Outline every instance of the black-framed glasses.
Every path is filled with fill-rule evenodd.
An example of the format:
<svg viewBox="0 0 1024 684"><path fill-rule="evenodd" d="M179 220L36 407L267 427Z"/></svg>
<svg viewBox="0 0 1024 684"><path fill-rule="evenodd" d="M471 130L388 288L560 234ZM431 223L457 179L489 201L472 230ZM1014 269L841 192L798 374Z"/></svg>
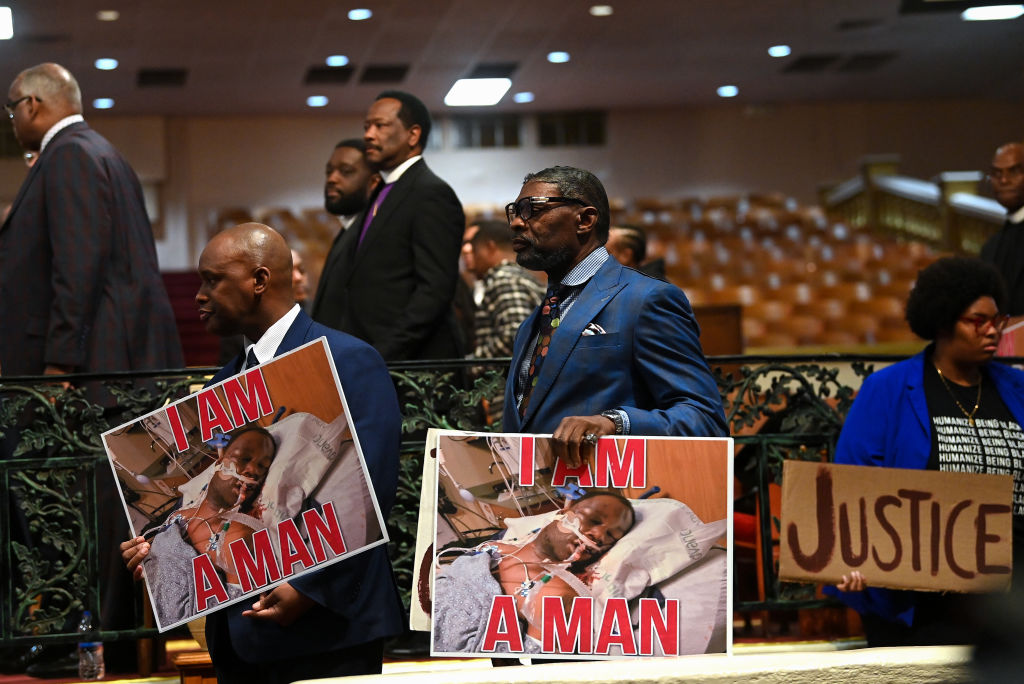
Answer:
<svg viewBox="0 0 1024 684"><path fill-rule="evenodd" d="M588 206L586 202L574 198L566 197L556 197L528 196L506 205L505 210L508 221L511 224L517 216L525 221L527 221L535 215L546 209L557 205L551 203L573 203L582 206Z"/></svg>
<svg viewBox="0 0 1024 684"><path fill-rule="evenodd" d="M4 107L9 119L13 119L15 110L18 104L19 104L23 101L33 98L35 96L29 95L7 102Z"/></svg>
<svg viewBox="0 0 1024 684"><path fill-rule="evenodd" d="M980 335L990 324L995 328L996 332L1002 332L1010 319L1010 314L998 314L994 316L987 316L983 314L968 316L963 316L959 318L960 321L974 325L975 333Z"/></svg>

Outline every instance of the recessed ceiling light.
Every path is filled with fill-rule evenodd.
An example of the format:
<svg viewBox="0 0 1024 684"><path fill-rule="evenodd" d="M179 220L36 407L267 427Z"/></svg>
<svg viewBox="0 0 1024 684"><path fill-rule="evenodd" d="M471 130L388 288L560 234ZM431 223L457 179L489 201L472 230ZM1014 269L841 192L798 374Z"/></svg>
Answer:
<svg viewBox="0 0 1024 684"><path fill-rule="evenodd" d="M119 63L117 59L111 58L99 58L94 62L95 68L102 70L113 70L117 68Z"/></svg>
<svg viewBox="0 0 1024 684"><path fill-rule="evenodd" d="M562 51L554 51L548 53L547 60L552 63L565 63L570 61L570 56L568 52Z"/></svg>
<svg viewBox="0 0 1024 684"><path fill-rule="evenodd" d="M966 21L1008 20L1017 18L1024 14L1024 5L1016 4L1018 5L1001 5L970 7L964 10L961 15L961 18Z"/></svg>
<svg viewBox="0 0 1024 684"><path fill-rule="evenodd" d="M348 18L353 21L359 21L366 20L372 17L372 11L364 8L360 8L356 9L353 9L348 12Z"/></svg>
<svg viewBox="0 0 1024 684"><path fill-rule="evenodd" d="M737 86L733 85L725 85L717 88L717 94L721 97L725 98L729 98L737 96L739 91Z"/></svg>
<svg viewBox="0 0 1024 684"><path fill-rule="evenodd" d="M344 55L332 55L327 57L325 61L327 66L332 67L341 67L345 66L349 64L349 58Z"/></svg>
<svg viewBox="0 0 1024 684"><path fill-rule="evenodd" d="M120 15L118 10L102 10L97 12L96 16L98 20L103 21L114 21L118 20Z"/></svg>
<svg viewBox="0 0 1024 684"><path fill-rule="evenodd" d="M789 56L792 51L790 46L786 45L775 45L768 48L768 54L772 57L779 58Z"/></svg>
<svg viewBox="0 0 1024 684"><path fill-rule="evenodd" d="M511 80L507 78L479 78L477 79L458 79L443 99L447 106L491 106L498 103L511 86Z"/></svg>
<svg viewBox="0 0 1024 684"><path fill-rule="evenodd" d="M93 100L92 104L95 109L109 109L113 108L115 103L112 98L98 98Z"/></svg>
<svg viewBox="0 0 1024 684"><path fill-rule="evenodd" d="M523 92L518 92L513 95L514 102L519 103L529 103L534 101L535 97L534 93L529 91L521 91Z"/></svg>
<svg viewBox="0 0 1024 684"><path fill-rule="evenodd" d="M589 8L589 13L593 16L598 17L602 17L609 16L613 14L613 9L611 5L594 5Z"/></svg>
<svg viewBox="0 0 1024 684"><path fill-rule="evenodd" d="M0 7L0 39L5 40L13 38L13 24L11 7Z"/></svg>
<svg viewBox="0 0 1024 684"><path fill-rule="evenodd" d="M315 95L307 97L306 104L310 107L323 107L327 105L329 101L327 97L322 95Z"/></svg>

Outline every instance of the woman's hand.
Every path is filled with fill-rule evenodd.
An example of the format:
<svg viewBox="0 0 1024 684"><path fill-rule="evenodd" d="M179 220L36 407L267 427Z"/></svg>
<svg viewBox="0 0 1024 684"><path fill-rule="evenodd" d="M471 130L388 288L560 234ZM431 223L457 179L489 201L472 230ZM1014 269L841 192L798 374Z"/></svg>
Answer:
<svg viewBox="0 0 1024 684"><path fill-rule="evenodd" d="M836 588L841 592L862 591L866 588L866 583L862 574L858 571L852 571L849 576L843 574L841 582L836 584Z"/></svg>

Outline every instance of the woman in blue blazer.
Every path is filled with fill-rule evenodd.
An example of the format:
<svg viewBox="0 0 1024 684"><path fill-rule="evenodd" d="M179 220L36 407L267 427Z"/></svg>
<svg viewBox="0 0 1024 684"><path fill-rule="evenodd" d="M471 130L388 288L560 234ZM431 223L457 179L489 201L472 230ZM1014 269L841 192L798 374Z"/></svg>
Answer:
<svg viewBox="0 0 1024 684"><path fill-rule="evenodd" d="M978 259L954 257L941 259L920 272L907 303L906 319L916 335L933 342L916 356L871 374L864 382L846 420L837 445L835 463L916 469L954 470L1013 474L1016 483L1024 482L1024 473L995 463L976 464L978 448L989 458L1012 448L1024 455L1024 372L992 361L1008 317L1001 313L1006 305L1005 287L996 269ZM860 612L869 646L965 643L971 641L976 598L962 595L890 590L866 586L870 583L855 571L838 586L826 590ZM1015 548L1019 547L1024 495L1015 494L1014 511ZM981 436L997 426L1007 436L1001 445Z"/></svg>

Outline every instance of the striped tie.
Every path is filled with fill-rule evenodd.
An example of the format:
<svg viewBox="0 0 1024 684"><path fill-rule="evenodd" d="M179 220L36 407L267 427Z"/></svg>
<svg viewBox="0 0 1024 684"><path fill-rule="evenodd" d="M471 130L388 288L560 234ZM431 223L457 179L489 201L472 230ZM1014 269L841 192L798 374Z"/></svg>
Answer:
<svg viewBox="0 0 1024 684"><path fill-rule="evenodd" d="M519 407L519 412L521 417L525 415L531 393L537 383L541 368L548 352L553 335L558 327L560 322L559 304L571 290L571 286L560 285L549 287L546 293L546 297L542 305L539 321L539 333L537 343L535 347L523 393L523 397Z"/></svg>

